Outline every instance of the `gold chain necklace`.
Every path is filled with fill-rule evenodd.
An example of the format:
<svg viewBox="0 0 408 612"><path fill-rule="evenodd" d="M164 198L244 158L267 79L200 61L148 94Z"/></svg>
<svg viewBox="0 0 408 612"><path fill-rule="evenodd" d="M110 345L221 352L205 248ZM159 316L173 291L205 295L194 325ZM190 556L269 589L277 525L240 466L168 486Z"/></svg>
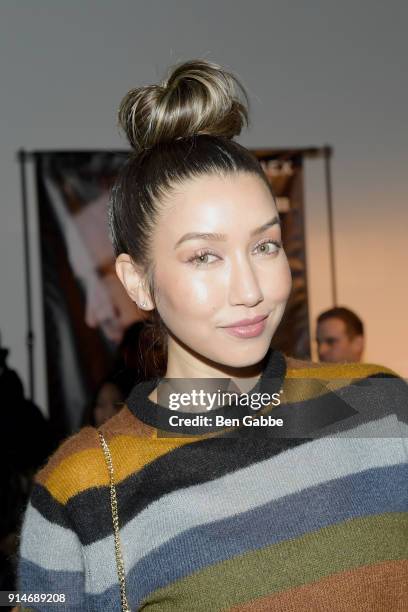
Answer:
<svg viewBox="0 0 408 612"><path fill-rule="evenodd" d="M131 612L127 599L126 593L125 572L120 540L119 533L119 520L118 516L116 491L114 481L114 476L112 459L110 451L106 441L102 433L99 430L98 433L104 454L106 464L108 468L110 479L110 493L111 509L114 533L115 555L116 559L117 571L119 581L122 612Z"/></svg>

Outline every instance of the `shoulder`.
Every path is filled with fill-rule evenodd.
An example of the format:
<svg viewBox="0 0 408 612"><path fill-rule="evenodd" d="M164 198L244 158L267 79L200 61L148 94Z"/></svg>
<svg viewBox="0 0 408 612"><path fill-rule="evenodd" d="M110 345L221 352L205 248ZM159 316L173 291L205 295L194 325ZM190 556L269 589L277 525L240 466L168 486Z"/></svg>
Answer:
<svg viewBox="0 0 408 612"><path fill-rule="evenodd" d="M101 434L109 446L111 451L118 459L126 457L126 451L129 447L129 443L134 437L151 435L152 428L145 425L134 416L125 404L119 412L100 427L86 426L63 441L57 449L49 458L43 468L36 473L35 482L47 491L54 499L63 504L67 503L70 498L92 487L99 486L106 486L109 482L109 475L106 465L100 435Z"/></svg>
<svg viewBox="0 0 408 612"><path fill-rule="evenodd" d="M307 360L301 360L293 358L284 354L286 360L288 377L297 377L310 376L314 378L364 378L373 376L378 377L401 378L395 371L381 364L375 363L352 363L348 362L340 363L324 363Z"/></svg>
<svg viewBox="0 0 408 612"><path fill-rule="evenodd" d="M408 423L408 385L405 379L392 369L382 364L374 363L317 363L312 361L298 360L285 355L287 366L286 379L286 387L291 381L298 387L298 391L305 397L313 397L331 390L350 404L364 411L379 416L384 413L391 413L396 414L399 420Z"/></svg>
<svg viewBox="0 0 408 612"><path fill-rule="evenodd" d="M34 482L49 493L52 497L61 503L66 503L71 496L89 486L96 473L100 471L100 443L96 427L86 426L65 439L48 459L43 467L36 473Z"/></svg>

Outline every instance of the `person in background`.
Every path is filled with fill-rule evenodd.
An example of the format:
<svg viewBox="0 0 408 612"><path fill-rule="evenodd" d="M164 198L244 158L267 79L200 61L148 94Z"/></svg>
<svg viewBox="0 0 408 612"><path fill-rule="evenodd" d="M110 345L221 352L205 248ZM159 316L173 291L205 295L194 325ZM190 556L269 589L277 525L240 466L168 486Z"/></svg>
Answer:
<svg viewBox="0 0 408 612"><path fill-rule="evenodd" d="M153 364L162 358L162 354L156 347L153 351L154 338L151 333L152 324L148 321L149 317L146 315L143 320L135 322L126 329L118 349L111 369L99 386L91 401L85 409L81 426L88 425L99 427L117 413L122 407L133 386L139 382L154 375ZM147 364L143 359L144 354L148 355Z"/></svg>
<svg viewBox="0 0 408 612"><path fill-rule="evenodd" d="M31 491L33 478L36 471L43 466L49 456L56 448L57 442L53 437L49 423L37 405L25 396L23 383L18 373L7 365L9 350L3 346L0 332L0 406L1 412L0 461L0 591L12 591L16 589L16 557L20 516L26 505Z"/></svg>
<svg viewBox="0 0 408 612"><path fill-rule="evenodd" d="M105 378L100 385L93 399L84 414L83 425L90 425L94 427L99 427L107 421L113 416L118 413L123 406L126 398L134 385L135 379L133 370L122 369L118 371L114 371Z"/></svg>
<svg viewBox="0 0 408 612"><path fill-rule="evenodd" d="M123 405L124 399L125 399L121 390L114 382L108 380L103 383L98 392L93 411L93 419L96 427L98 427L104 423L118 412Z"/></svg>
<svg viewBox="0 0 408 612"><path fill-rule="evenodd" d="M364 326L362 321L354 312L347 308L343 307L335 307L321 313L317 319L316 339L318 350L318 357L321 362L360 362L364 348Z"/></svg>

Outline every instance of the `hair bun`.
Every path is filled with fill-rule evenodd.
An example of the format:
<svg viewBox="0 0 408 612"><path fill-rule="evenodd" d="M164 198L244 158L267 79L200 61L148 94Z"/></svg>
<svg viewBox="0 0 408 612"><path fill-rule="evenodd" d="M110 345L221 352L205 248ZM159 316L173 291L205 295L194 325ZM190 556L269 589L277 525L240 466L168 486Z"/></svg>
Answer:
<svg viewBox="0 0 408 612"><path fill-rule="evenodd" d="M119 124L124 131L132 147L139 153L154 146L159 143L204 134L232 138L240 134L244 123L248 125L248 113L249 103L247 93L238 79L232 74L212 62L197 59L181 63L173 68L168 78L158 85L149 85L130 90L121 102L118 114ZM237 88L243 93L244 101L240 100L237 94Z"/></svg>

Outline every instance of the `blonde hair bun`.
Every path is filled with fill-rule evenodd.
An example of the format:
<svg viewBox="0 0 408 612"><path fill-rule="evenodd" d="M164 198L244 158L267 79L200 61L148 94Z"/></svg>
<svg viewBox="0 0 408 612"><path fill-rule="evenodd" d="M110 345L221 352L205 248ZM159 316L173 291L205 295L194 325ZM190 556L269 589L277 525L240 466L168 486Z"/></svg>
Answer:
<svg viewBox="0 0 408 612"><path fill-rule="evenodd" d="M231 139L241 133L244 123L248 125L249 103L247 93L237 77L214 63L199 58L176 65L170 72L168 78L159 84L144 86L130 90L121 102L118 114L119 123L134 150L139 153L151 148L159 143L205 134L223 137ZM243 95L243 101L236 92L240 90Z"/></svg>

